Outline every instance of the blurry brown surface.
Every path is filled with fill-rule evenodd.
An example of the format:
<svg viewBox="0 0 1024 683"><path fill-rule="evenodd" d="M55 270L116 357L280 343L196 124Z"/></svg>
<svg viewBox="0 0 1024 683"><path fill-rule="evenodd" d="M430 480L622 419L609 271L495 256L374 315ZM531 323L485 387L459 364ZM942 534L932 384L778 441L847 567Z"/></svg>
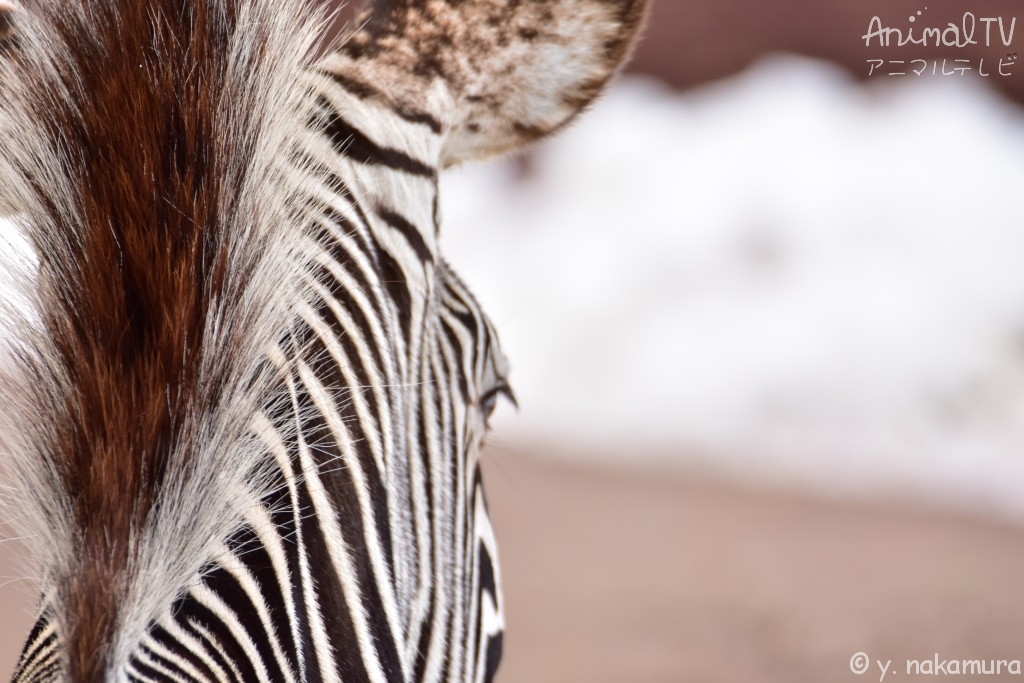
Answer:
<svg viewBox="0 0 1024 683"><path fill-rule="evenodd" d="M1024 6L1017 0L862 0L858 2L834 0L655 0L648 28L628 71L652 74L680 88L695 86L739 72L763 54L784 51L830 60L842 65L858 78L868 77L868 59L902 60L927 59L948 60L947 71L951 71L955 59L970 59L972 68L977 69L979 59L985 58L985 71L995 73L1000 58L1014 52L1021 53L1019 66L1011 69L1008 77L990 76L987 80L1020 101L1024 101ZM920 39L922 27L945 29L950 22L960 26L967 10L977 17L974 38L979 44L962 48L909 45L880 48L877 37L868 48L861 37L867 33L871 17L879 15L883 26L900 29L906 37L907 29L913 26L915 38ZM999 38L998 22L992 24L991 46L985 46L985 25L978 20L984 17L1003 17L1007 35L1014 15L1019 15L1011 46L1005 47ZM361 2L350 2L341 12L339 24L352 15ZM876 76L871 79L921 78ZM327 0L334 8L342 4L337 0ZM886 66L886 71L900 70ZM912 14L917 20L909 23Z"/></svg>
<svg viewBox="0 0 1024 683"><path fill-rule="evenodd" d="M506 652L498 683L714 683L815 683L879 679L855 676L849 669L850 656L859 651L892 662L904 679L907 658L1024 658L1024 529L890 507L833 503L706 482L671 473L618 472L594 466L547 460L491 450L485 464L490 507L499 539L508 613ZM7 680L28 627L33 599L28 583L18 582L0 588L0 679ZM0 545L0 573L13 576L10 545Z"/></svg>
<svg viewBox="0 0 1024 683"><path fill-rule="evenodd" d="M632 683L681 682L786 683L879 680L878 676L854 676L849 667L851 655L864 650L874 659L891 660L904 679L907 659L1024 658L1024 529L889 507L834 503L694 481L681 475L621 472L492 451L486 463L486 483L500 548L507 602L506 654L498 683Z"/></svg>
<svg viewBox="0 0 1024 683"><path fill-rule="evenodd" d="M993 62L1015 51L1024 52L1024 8L1018 0L865 0L856 3L843 0L777 0L769 3L750 0L656 0L645 40L638 49L630 69L656 74L679 87L688 87L726 76L743 69L760 54L775 51L787 51L840 62L861 79L868 74L867 59L910 60L919 58L949 60L947 72L955 59L971 59L975 68L979 58L986 58L986 71L995 71ZM878 15L883 26L900 29L905 37L911 26L918 40L924 27L945 29L950 22L960 26L967 10L977 17L974 38L979 44L960 48L911 45L880 48L876 37L868 48L862 36L867 34L871 17ZM984 17L1003 17L1007 38L1014 15L1019 15L1011 46L1005 47L999 37L998 21L992 24L991 46L985 46L985 25L978 20ZM1024 63L1008 77L993 77L989 79L1019 99L1024 96Z"/></svg>

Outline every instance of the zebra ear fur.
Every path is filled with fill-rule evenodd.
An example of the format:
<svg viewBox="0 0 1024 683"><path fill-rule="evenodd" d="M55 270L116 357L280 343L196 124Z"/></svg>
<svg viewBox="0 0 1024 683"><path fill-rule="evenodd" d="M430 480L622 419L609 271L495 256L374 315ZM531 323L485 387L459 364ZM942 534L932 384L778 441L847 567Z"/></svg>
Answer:
<svg viewBox="0 0 1024 683"><path fill-rule="evenodd" d="M386 99L403 111L432 116L447 134L440 161L445 167L506 152L560 129L593 100L627 56L645 17L648 0L379 0L355 24L361 27L339 49L342 71L373 88L387 87Z"/></svg>

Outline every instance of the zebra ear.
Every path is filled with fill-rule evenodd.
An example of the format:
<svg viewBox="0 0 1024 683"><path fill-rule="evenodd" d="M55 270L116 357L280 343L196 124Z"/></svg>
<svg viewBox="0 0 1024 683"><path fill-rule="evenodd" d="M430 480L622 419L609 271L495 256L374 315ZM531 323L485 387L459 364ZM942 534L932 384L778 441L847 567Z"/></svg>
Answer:
<svg viewBox="0 0 1024 683"><path fill-rule="evenodd" d="M505 152L560 129L593 100L627 56L645 17L648 0L378 0L355 24L362 27L350 36L338 53L352 76L376 89L394 89L385 95L392 105L409 114L431 117L446 134L440 160L444 167Z"/></svg>

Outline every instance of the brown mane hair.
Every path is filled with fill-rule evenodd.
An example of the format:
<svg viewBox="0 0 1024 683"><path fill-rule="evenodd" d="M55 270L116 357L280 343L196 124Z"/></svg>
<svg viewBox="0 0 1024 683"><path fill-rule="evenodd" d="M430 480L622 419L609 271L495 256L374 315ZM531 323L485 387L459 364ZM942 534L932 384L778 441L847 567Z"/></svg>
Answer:
<svg viewBox="0 0 1024 683"><path fill-rule="evenodd" d="M305 7L269 9L252 0L96 0L83 4L33 0L18 13L19 54L9 66L15 86L3 106L30 141L2 144L11 167L4 176L25 209L25 228L39 257L36 302L42 327L20 340L19 400L24 413L5 422L23 421L21 466L55 494L36 503L51 548L37 558L62 613L57 615L67 650L66 673L72 681L102 681L108 676L119 631L131 617L152 548L163 543L159 525L190 525L190 520L160 521L161 515L189 516L181 498L197 488L220 493L211 476L229 462L213 467L204 460L237 458L254 447L241 403L252 409L260 401L261 347L287 329L286 298L293 304L303 260L286 233L301 211L289 203L285 170L267 157L283 157L289 142L281 122L295 119L302 87L290 84L312 54L316 24L299 19ZM258 494L259 466L242 464L239 468ZM279 279L269 291L267 274L291 271L293 283ZM224 522L211 522L192 530L197 534ZM211 455L214 445L228 452Z"/></svg>

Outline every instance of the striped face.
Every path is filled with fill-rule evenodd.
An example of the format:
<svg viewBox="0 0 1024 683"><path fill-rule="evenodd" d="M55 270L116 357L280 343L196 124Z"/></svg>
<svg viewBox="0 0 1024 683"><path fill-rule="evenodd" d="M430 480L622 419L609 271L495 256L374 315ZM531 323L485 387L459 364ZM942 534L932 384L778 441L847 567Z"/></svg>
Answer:
<svg viewBox="0 0 1024 683"><path fill-rule="evenodd" d="M594 98L626 52L643 14L644 0L383 0L367 10L343 45L311 67L289 74L273 56L301 45L298 12L249 0L208 0L210 12L185 16L174 0L150 0L144 12L131 9L138 0L98 0L106 11L76 13L81 29L53 42L63 62L22 91L49 93L20 115L27 122L47 99L68 97L69 134L36 125L44 150L84 148L80 182L48 187L41 171L13 203L25 208L37 246L67 241L87 248L52 257L43 249L40 279L64 286L102 266L117 275L101 288L84 283L70 304L55 284L39 304L55 320L108 316L139 340L126 352L124 336L93 338L75 326L37 353L67 367L40 396L80 397L97 358L121 362L99 400L124 415L150 397L157 412L167 409L159 443L128 427L132 439L73 442L83 456L25 455L26 482L51 476L56 498L40 502L34 518L51 521L67 500L67 516L38 554L45 578L39 613L14 681L480 682L493 680L501 654L504 617L497 552L483 492L478 451L497 397L511 394L496 333L476 301L439 253L438 175L445 167L507 151L561 127ZM181 324L203 332L161 349L169 316L140 305L123 320L111 314L110 288L127 300L159 300L165 283L146 270L145 255L179 273L170 292L191 306ZM195 80L201 19L220 31L221 15L240 18L218 43L235 46L223 69L251 60L251 80L240 87L216 69ZM98 79L94 99L124 109L126 121L77 120L95 101L74 101L75 89L58 80L68 73ZM98 65L94 50L158 34L170 26L169 45ZM200 246L177 252L158 240L193 244L161 223L171 188L183 196L170 213ZM41 0L40 30L64 30L56 0ZM137 73L154 54L177 54L181 62L154 62L151 77ZM57 211L71 185L86 211ZM124 419L102 430L89 421L74 434L108 434L131 422ZM97 468L133 475L93 486ZM138 219L117 221L119 202L137 204ZM162 103L140 114L134 87ZM136 17L138 31L102 22L103 17ZM148 182L156 183L152 208L138 197ZM162 163L131 163L140 149ZM225 196L203 205L203 192L223 189ZM82 501L104 500L106 518ZM79 51L75 35L99 36ZM109 175L125 185L119 189L95 180ZM46 60L29 44L27 62ZM211 168L236 181L212 182ZM199 149L190 157L178 136ZM256 224L239 239L237 224ZM151 127L167 135L134 136Z"/></svg>

